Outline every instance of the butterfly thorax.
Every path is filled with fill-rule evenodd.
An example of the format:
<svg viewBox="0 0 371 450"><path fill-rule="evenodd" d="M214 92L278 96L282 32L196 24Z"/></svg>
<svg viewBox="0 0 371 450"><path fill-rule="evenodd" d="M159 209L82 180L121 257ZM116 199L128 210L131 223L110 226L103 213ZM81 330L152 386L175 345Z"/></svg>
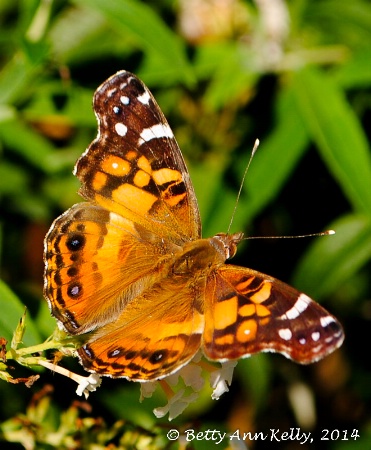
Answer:
<svg viewBox="0 0 371 450"><path fill-rule="evenodd" d="M229 234L220 233L211 238L195 240L186 243L180 253L176 258L171 270L175 275L182 275L190 273L198 273L215 269L224 264L226 260L234 256L237 250L237 246L243 237L243 233Z"/></svg>

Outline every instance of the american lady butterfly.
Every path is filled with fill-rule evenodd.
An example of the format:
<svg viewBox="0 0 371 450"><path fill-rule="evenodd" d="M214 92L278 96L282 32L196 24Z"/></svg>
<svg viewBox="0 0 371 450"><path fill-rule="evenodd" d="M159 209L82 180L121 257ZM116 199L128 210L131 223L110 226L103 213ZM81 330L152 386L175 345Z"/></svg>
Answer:
<svg viewBox="0 0 371 450"><path fill-rule="evenodd" d="M207 239L201 238L201 225L196 197L183 157L168 123L150 92L136 76L122 70L104 82L97 90L94 97L94 109L99 125L98 136L76 163L74 172L82 184L80 192L87 202L76 204L54 221L45 239L45 293L51 312L61 327L71 335L82 335L83 344L77 351L83 367L90 372L141 381L162 379L190 362L200 349L207 358L214 361L234 360L262 351L278 352L300 363L307 364L319 360L340 346L343 340L342 327L335 318L306 295L271 277L248 268L225 264L226 260L233 257L244 234L219 234Z"/></svg>

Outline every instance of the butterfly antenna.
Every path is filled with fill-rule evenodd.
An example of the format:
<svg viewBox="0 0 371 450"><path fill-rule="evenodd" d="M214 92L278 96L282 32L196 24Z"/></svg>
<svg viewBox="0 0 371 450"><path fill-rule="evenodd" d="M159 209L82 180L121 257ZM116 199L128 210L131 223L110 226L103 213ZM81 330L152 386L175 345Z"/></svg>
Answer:
<svg viewBox="0 0 371 450"><path fill-rule="evenodd" d="M243 187L246 176L253 158L258 148L260 143L259 139L256 139L247 165L243 175L239 190L236 199L235 205L232 214L230 222L227 230L227 234L229 234L235 215L240 197L242 192Z"/></svg>
<svg viewBox="0 0 371 450"><path fill-rule="evenodd" d="M274 236L248 236L243 238L243 240L260 239L292 239L297 238L316 237L330 235L334 235L335 231L331 229L330 230L326 230L322 232L313 233L300 235L294 235Z"/></svg>

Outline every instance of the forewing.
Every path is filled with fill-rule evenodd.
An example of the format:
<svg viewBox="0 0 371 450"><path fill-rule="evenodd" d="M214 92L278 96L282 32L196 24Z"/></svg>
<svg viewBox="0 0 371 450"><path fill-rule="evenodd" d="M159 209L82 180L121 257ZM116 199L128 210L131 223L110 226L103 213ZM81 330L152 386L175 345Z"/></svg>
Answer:
<svg viewBox="0 0 371 450"><path fill-rule="evenodd" d="M170 239L175 243L180 244L200 236L200 220L197 202L191 181L179 147L165 118L154 98L145 85L135 75L122 70L104 82L97 90L94 96L94 109L99 125L98 136L78 161L75 167L75 173L82 182L80 192L86 199L93 200L108 210L115 212L128 219L143 226L160 237Z"/></svg>
<svg viewBox="0 0 371 450"><path fill-rule="evenodd" d="M250 269L229 265L225 265L211 275L207 284L205 306L205 330L203 338L204 355L213 360L237 359L262 351L278 352L300 363L306 364L319 360L340 346L344 337L342 328L338 321L322 307L307 296L284 283L271 277Z"/></svg>

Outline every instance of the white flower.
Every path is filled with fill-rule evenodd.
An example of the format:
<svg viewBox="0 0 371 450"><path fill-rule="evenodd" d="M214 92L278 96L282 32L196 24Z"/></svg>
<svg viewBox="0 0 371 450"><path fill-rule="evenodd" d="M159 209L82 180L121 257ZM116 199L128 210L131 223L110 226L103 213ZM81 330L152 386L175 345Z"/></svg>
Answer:
<svg viewBox="0 0 371 450"><path fill-rule="evenodd" d="M140 397L140 402L142 402L144 398L150 398L156 389L158 384L159 383L156 381L151 382L151 381L148 382L144 382L140 383L141 396Z"/></svg>
<svg viewBox="0 0 371 450"><path fill-rule="evenodd" d="M168 401L165 406L157 408L153 411L157 418L163 417L168 413L170 421L182 413L186 407L197 399L201 390L205 384L205 373L208 373L210 377L210 385L213 390L211 395L212 399L219 399L222 394L228 391L232 381L234 367L237 365L237 361L229 361L222 363L219 368L204 360L201 362L201 355L197 354L193 360L175 373L161 380L151 382L141 383L141 395L140 402L144 398L151 397L159 383L167 397ZM178 388L175 392L170 386Z"/></svg>
<svg viewBox="0 0 371 450"><path fill-rule="evenodd" d="M200 391L204 385L205 381L202 375L202 368L199 366L191 362L172 375L165 379L170 385L175 386L178 384L180 377L183 380L185 385L192 388L196 392Z"/></svg>
<svg viewBox="0 0 371 450"><path fill-rule="evenodd" d="M83 394L87 400L90 392L94 392L101 385L102 379L100 375L93 373L86 377L77 374L57 365L46 360L39 359L38 363L43 366L51 370L67 377L75 381L78 385L76 391L77 395L82 396Z"/></svg>
<svg viewBox="0 0 371 450"><path fill-rule="evenodd" d="M218 400L222 394L229 391L228 386L230 386L232 381L233 375L233 371L236 365L237 365L237 361L228 361L221 364L221 368L214 371L210 373L210 384L213 389L212 398Z"/></svg>
<svg viewBox="0 0 371 450"><path fill-rule="evenodd" d="M180 389L177 393L173 395L165 406L156 408L153 411L156 417L159 418L164 417L168 412L169 416L169 421L180 415L189 404L194 402L198 397L198 393L193 393L186 397L185 396L185 389Z"/></svg>
<svg viewBox="0 0 371 450"><path fill-rule="evenodd" d="M101 377L97 374L96 373L92 373L87 377L79 377L79 380L76 379L74 380L78 382L78 386L76 390L77 395L82 396L83 393L84 395L86 400L88 397L90 392L94 392L101 385L102 381Z"/></svg>

